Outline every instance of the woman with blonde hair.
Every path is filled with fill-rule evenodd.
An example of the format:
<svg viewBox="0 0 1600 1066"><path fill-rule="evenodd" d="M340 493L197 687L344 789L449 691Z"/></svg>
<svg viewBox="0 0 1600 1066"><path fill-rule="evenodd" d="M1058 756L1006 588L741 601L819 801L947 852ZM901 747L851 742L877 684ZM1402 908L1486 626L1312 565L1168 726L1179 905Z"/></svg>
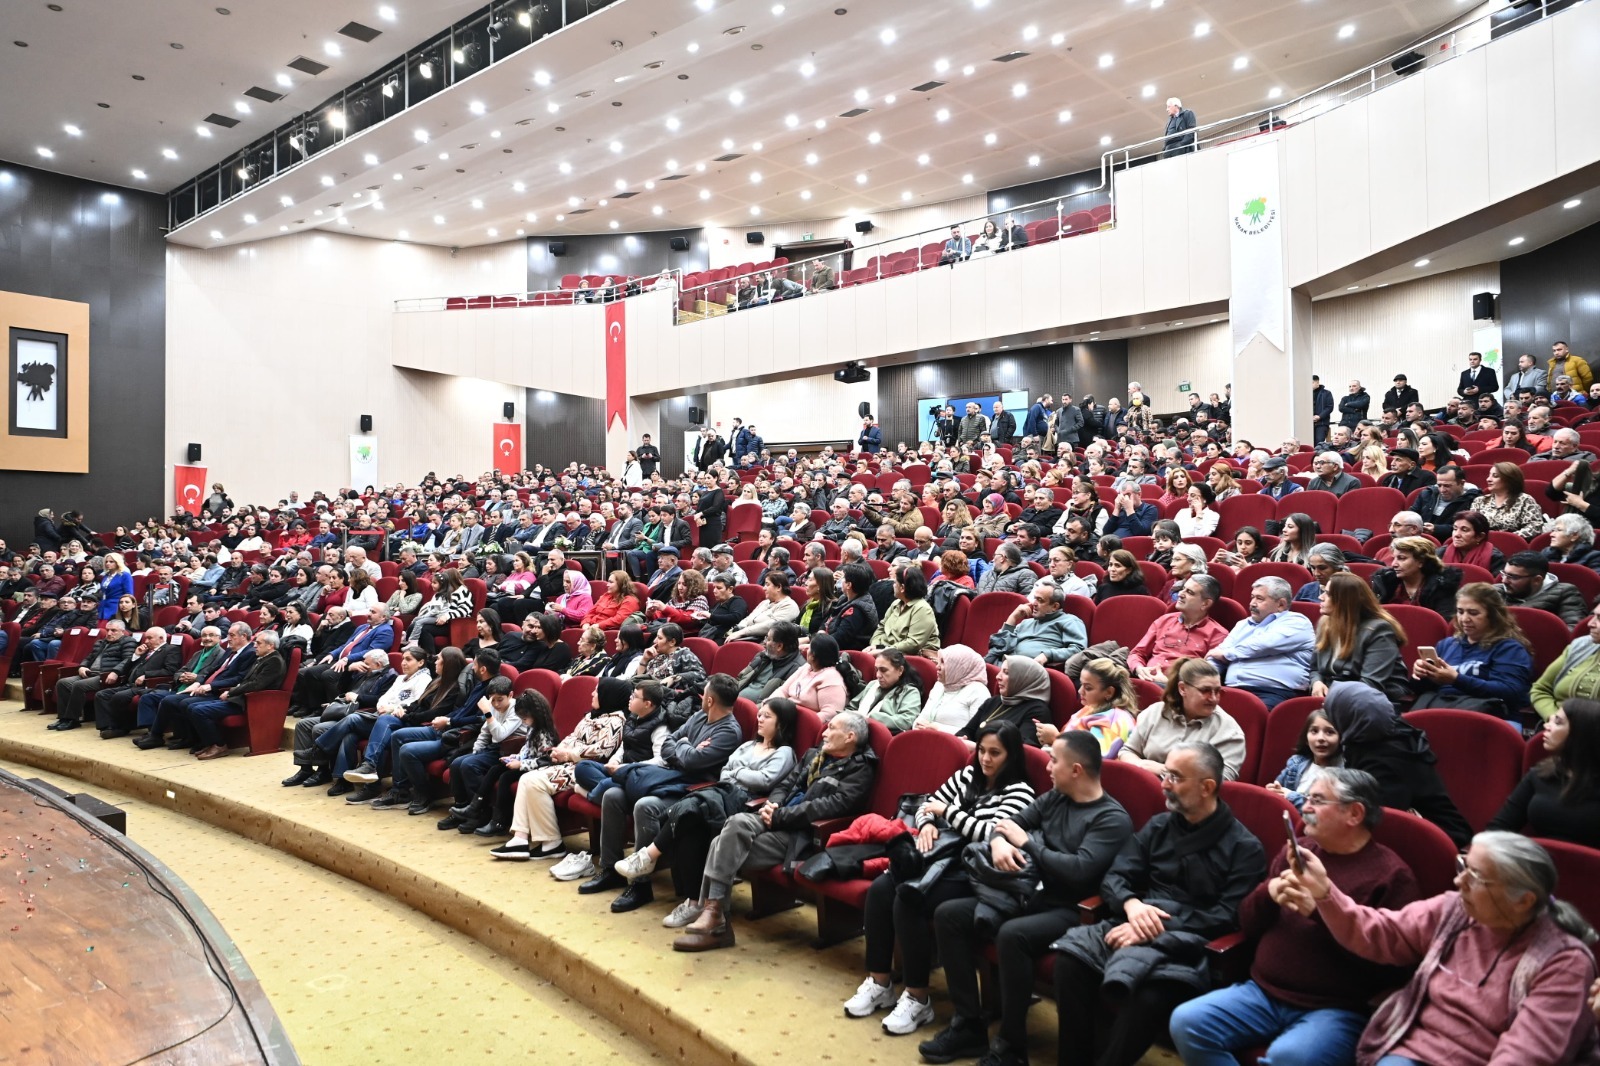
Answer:
<svg viewBox="0 0 1600 1066"><path fill-rule="evenodd" d="M1207 480L1214 494L1215 502L1219 503L1228 498L1239 495L1241 490L1233 475L1233 466L1227 462L1219 461L1211 466Z"/></svg>
<svg viewBox="0 0 1600 1066"><path fill-rule="evenodd" d="M1423 537L1403 537L1391 542L1392 565L1371 575L1370 581L1372 590L1381 604L1410 604L1428 607L1447 619L1454 617L1457 591L1461 580L1461 570L1444 567L1438 557L1434 543Z"/></svg>
<svg viewBox="0 0 1600 1066"><path fill-rule="evenodd" d="M1109 658L1098 658L1086 663L1081 672L1078 687L1081 707L1059 731L1052 725L1041 723L1038 727L1041 746L1053 743L1060 731L1084 730L1094 735L1105 758L1115 758L1133 730L1140 709L1129 671Z"/></svg>
<svg viewBox="0 0 1600 1066"><path fill-rule="evenodd" d="M1397 703L1409 694L1401 648L1406 642L1405 632L1383 606L1366 582L1351 572L1334 573L1321 592L1322 612L1317 628L1312 696L1323 697L1335 681L1359 681L1383 693Z"/></svg>
<svg viewBox="0 0 1600 1066"><path fill-rule="evenodd" d="M1359 472L1380 480L1389 473L1387 455L1381 443L1369 442L1361 447L1357 456L1357 465Z"/></svg>
<svg viewBox="0 0 1600 1066"><path fill-rule="evenodd" d="M120 598L125 595L132 596L134 592L133 581L121 554L109 553L105 557L98 583L99 588L98 615L101 621L108 620L116 615Z"/></svg>

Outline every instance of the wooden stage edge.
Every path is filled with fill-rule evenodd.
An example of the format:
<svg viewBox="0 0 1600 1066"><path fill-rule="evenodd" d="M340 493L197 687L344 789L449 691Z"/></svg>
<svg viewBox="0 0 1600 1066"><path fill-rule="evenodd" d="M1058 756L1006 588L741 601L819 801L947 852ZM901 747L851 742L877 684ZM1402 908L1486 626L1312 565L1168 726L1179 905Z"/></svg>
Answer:
<svg viewBox="0 0 1600 1066"><path fill-rule="evenodd" d="M203 902L171 870L131 840L69 803L50 789L0 770L0 969L1 1015L7 1020L7 1061L26 1063L116 1063L155 1060L165 1063L298 1065L300 1060L248 964Z"/></svg>
<svg viewBox="0 0 1600 1066"><path fill-rule="evenodd" d="M181 784L132 766L95 759L0 734L0 758L122 793L272 847L376 890L464 934L549 982L658 1052L668 1062L697 1066L709 1061L738 1066L759 1066L744 1050L682 1014L657 990L631 983L592 959L594 942L568 943L514 917L490 901L460 890L415 867L408 867L309 826L216 792L196 788L192 780Z"/></svg>

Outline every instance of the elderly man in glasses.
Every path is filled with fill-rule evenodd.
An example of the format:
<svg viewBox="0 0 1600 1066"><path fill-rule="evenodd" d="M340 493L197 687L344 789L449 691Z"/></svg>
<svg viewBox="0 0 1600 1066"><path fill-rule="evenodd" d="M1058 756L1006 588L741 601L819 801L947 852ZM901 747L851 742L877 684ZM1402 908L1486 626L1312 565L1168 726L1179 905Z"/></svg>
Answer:
<svg viewBox="0 0 1600 1066"><path fill-rule="evenodd" d="M1271 1061L1325 1064L1351 1062L1374 1000L1405 981L1406 971L1369 962L1340 946L1314 913L1315 905L1303 891L1291 887L1283 875L1291 860L1285 845L1271 861L1267 880L1247 895L1239 910L1241 932L1258 943L1248 980L1210 993L1177 1007L1169 1026L1177 1051L1188 1066L1236 1062L1235 1052L1267 1044ZM1372 775L1358 769L1320 769L1305 787L1304 831L1296 846L1317 856L1341 890L1364 905L1396 910L1420 898L1419 885L1406 862L1371 836L1383 813L1380 789Z"/></svg>

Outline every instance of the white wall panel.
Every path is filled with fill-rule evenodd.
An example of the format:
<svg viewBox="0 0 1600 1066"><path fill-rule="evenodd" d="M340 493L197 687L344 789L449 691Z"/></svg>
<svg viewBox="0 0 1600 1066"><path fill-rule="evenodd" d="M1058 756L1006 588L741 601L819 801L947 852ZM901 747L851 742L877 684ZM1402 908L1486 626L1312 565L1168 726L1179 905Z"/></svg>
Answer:
<svg viewBox="0 0 1600 1066"><path fill-rule="evenodd" d="M1318 210L1317 123L1307 122L1284 131L1281 177L1285 211L1285 271L1292 284L1317 276L1319 269L1316 216Z"/></svg>
<svg viewBox="0 0 1600 1066"><path fill-rule="evenodd" d="M799 317L799 366L817 365L823 363L828 352L827 344L830 334L829 322L834 315L838 314L840 304L851 297L849 292L833 292L801 301L796 307Z"/></svg>
<svg viewBox="0 0 1600 1066"><path fill-rule="evenodd" d="M943 341L959 339L951 328L951 310L954 267L920 271L909 279L916 289L918 312L915 346L922 347ZM895 347L902 350L909 346L902 344Z"/></svg>
<svg viewBox="0 0 1600 1066"><path fill-rule="evenodd" d="M1486 122L1489 138L1489 197L1497 201L1550 179L1555 163L1555 123L1552 37L1556 24L1554 20L1546 20L1505 37L1486 49L1488 105Z"/></svg>
<svg viewBox="0 0 1600 1066"><path fill-rule="evenodd" d="M1100 244L1101 292L1101 312L1105 317L1135 313L1144 307L1144 269L1142 261L1143 175L1149 167L1120 172L1116 178L1117 226L1096 235L1074 238L1079 241L1095 241Z"/></svg>
<svg viewBox="0 0 1600 1066"><path fill-rule="evenodd" d="M1367 100L1371 144L1367 155L1368 185L1374 195L1374 209L1370 212L1371 246L1378 250L1414 237L1427 229L1426 98L1424 81L1414 78L1398 82Z"/></svg>
<svg viewBox="0 0 1600 1066"><path fill-rule="evenodd" d="M1363 258L1372 251L1370 219L1371 205L1368 163L1369 144L1367 100L1361 100L1317 118L1317 153L1318 191L1316 221L1320 272L1326 272L1337 265Z"/></svg>
<svg viewBox="0 0 1600 1066"><path fill-rule="evenodd" d="M1203 399L1211 392L1221 393L1232 376L1231 337L1228 322L1216 323L1131 338L1128 343L1129 379L1139 382L1158 412L1178 412L1187 408L1188 400L1176 390L1179 382L1187 379Z"/></svg>
<svg viewBox="0 0 1600 1066"><path fill-rule="evenodd" d="M1110 231L1059 241L1050 247L1057 249L1056 260L1059 276L1054 279L1055 288L1050 295L1058 308L1058 319L1064 322L1089 322L1100 318L1103 310L1102 289L1102 253Z"/></svg>
<svg viewBox="0 0 1600 1066"><path fill-rule="evenodd" d="M797 368L800 364L800 322L803 317L801 301L782 301L771 308L769 316L772 320L771 359L769 369L776 373Z"/></svg>
<svg viewBox="0 0 1600 1066"><path fill-rule="evenodd" d="M1234 208L1227 203L1227 152L1208 152L1193 156L1187 170L1188 179L1183 193L1188 199L1187 236L1186 247L1190 304L1228 298L1230 257L1229 227ZM1165 254L1176 255L1176 250L1169 244Z"/></svg>
<svg viewBox="0 0 1600 1066"><path fill-rule="evenodd" d="M874 284L881 289L885 339L894 338L897 347L913 346L918 343L918 311L917 290L911 279L903 277Z"/></svg>
<svg viewBox="0 0 1600 1066"><path fill-rule="evenodd" d="M1600 123L1594 120L1595 101L1600 100L1600 5L1584 4L1561 15L1565 23L1554 37L1552 66L1557 169L1562 173L1600 160Z"/></svg>
<svg viewBox="0 0 1600 1066"><path fill-rule="evenodd" d="M1178 252L1187 250L1187 239L1179 246L1174 237L1186 237L1190 229L1190 202L1187 193L1190 168L1180 159L1172 159L1142 168L1144 177L1139 225L1144 266L1145 299L1158 306L1184 306L1190 302L1189 256Z"/></svg>
<svg viewBox="0 0 1600 1066"><path fill-rule="evenodd" d="M1024 256L1007 253L992 258L984 262L982 300L986 318L987 332L993 334L1006 332L1005 324L1018 322L1021 317L1023 302L1021 283L1024 273ZM1026 257L1028 263L1040 257L1036 254Z"/></svg>
<svg viewBox="0 0 1600 1066"><path fill-rule="evenodd" d="M783 381L708 392L707 403L711 419L721 426L725 436L734 417L742 418L747 425L753 425L765 440L772 443L823 440L854 441L861 425L856 413L860 402L867 402L877 411L877 379L851 385L835 381L831 375L817 375Z"/></svg>
<svg viewBox="0 0 1600 1066"><path fill-rule="evenodd" d="M1482 48L1425 71L1423 75L1426 98L1427 192L1430 227L1439 226L1485 204L1489 193L1489 134L1484 118L1488 107L1487 48Z"/></svg>

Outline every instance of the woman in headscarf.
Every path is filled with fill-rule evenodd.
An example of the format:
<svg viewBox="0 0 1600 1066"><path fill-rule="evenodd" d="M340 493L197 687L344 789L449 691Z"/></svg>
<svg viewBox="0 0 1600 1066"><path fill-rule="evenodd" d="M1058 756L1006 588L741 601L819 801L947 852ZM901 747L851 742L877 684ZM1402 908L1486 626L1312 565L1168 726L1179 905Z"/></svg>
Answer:
<svg viewBox="0 0 1600 1066"><path fill-rule="evenodd" d="M1000 694L984 702L957 735L975 743L984 727L1006 720L1017 726L1026 744L1039 747L1038 723L1053 721L1049 704L1050 686L1046 669L1035 660L1022 656L1013 655L1005 658L998 673L997 687Z"/></svg>
<svg viewBox="0 0 1600 1066"><path fill-rule="evenodd" d="M1004 496L998 493L991 493L983 498L982 514L973 520L972 526L981 538L1000 538L1006 536L1006 531L1012 520L1006 508Z"/></svg>
<svg viewBox="0 0 1600 1066"><path fill-rule="evenodd" d="M1459 847L1465 847L1472 839L1472 830L1451 799L1436 768L1436 758L1423 733L1396 714L1388 697L1359 681L1336 681L1330 688L1323 707L1341 739L1346 767L1371 773L1381 785L1384 806L1412 811L1441 828Z"/></svg>
<svg viewBox="0 0 1600 1066"><path fill-rule="evenodd" d="M930 691L927 701L913 724L912 729L936 729L953 733L959 731L970 721L981 705L992 696L988 688L986 665L980 655L965 645L955 644L939 650L937 661L937 681Z"/></svg>

